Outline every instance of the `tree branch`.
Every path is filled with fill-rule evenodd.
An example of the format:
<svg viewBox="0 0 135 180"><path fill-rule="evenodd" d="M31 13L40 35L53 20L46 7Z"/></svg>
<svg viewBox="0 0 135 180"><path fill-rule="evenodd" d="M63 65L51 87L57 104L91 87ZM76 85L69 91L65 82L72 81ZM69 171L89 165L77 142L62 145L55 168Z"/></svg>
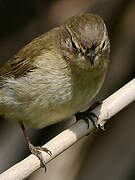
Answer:
<svg viewBox="0 0 135 180"><path fill-rule="evenodd" d="M99 118L98 119L97 124L102 128L104 128L104 125L110 118L121 110L129 104L135 100L135 79L131 81L116 92L105 100L104 100L102 104L96 107L93 111ZM45 153L42 153L43 157L47 163L53 159L68 148L75 143L80 139L89 133L95 128L92 123L90 123L90 127L88 130L88 126L84 120L80 120L71 127L58 135L42 147L47 147L52 153L52 157ZM17 180L26 178L35 171L40 168L40 163L38 159L33 155L30 155L22 161L18 163L0 175L0 179L3 180L9 179L12 180L18 179Z"/></svg>

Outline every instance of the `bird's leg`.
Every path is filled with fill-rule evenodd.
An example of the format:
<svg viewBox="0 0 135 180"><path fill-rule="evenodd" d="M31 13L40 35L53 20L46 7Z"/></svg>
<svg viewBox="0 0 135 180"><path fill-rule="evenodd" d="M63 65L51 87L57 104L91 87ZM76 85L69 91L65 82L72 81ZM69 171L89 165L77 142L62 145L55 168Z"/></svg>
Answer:
<svg viewBox="0 0 135 180"><path fill-rule="evenodd" d="M26 130L23 124L21 123L20 122L21 128L22 130L24 135L29 147L29 149L33 155L34 154L40 161L41 165L41 167L44 167L45 168L45 172L46 172L46 165L45 160L44 160L41 152L39 151L44 151L45 152L51 156L52 155L51 151L46 148L38 146L36 147L32 144L28 136L27 135Z"/></svg>
<svg viewBox="0 0 135 180"><path fill-rule="evenodd" d="M90 126L90 122L91 120L93 124L98 128L99 128L97 124L97 122L98 118L96 114L92 112L91 111L97 107L97 106L101 104L101 102L96 102L91 105L93 106L90 106L87 110L83 112L79 112L75 114L76 118L77 121L81 119L83 119L87 122L88 126L89 129Z"/></svg>

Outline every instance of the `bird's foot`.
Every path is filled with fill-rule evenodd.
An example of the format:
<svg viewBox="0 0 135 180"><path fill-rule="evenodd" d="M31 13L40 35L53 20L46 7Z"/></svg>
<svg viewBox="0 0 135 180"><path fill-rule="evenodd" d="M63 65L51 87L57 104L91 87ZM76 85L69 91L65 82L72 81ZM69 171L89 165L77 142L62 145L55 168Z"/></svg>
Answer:
<svg viewBox="0 0 135 180"><path fill-rule="evenodd" d="M39 151L44 151L45 152L51 156L52 156L52 155L51 151L46 148L38 146L36 148L33 144L29 143L29 149L31 152L33 154L39 159L41 164L40 163L41 167L44 167L45 169L45 173L46 171L46 164L45 160L44 160L41 152Z"/></svg>
<svg viewBox="0 0 135 180"><path fill-rule="evenodd" d="M75 114L76 118L77 121L81 119L84 119L88 125L88 129L90 127L91 121L95 127L96 126L97 129L98 127L97 122L98 118L96 114L90 111L86 111L84 112L79 112Z"/></svg>
<svg viewBox="0 0 135 180"><path fill-rule="evenodd" d="M101 104L100 102L94 102L96 103L92 104L92 106L87 110L83 112L79 112L75 114L76 118L77 121L81 119L83 119L87 122L88 126L89 129L90 126L91 121L95 127L98 128L100 127L97 125L98 117L95 113L91 112L91 111L97 107L97 106Z"/></svg>

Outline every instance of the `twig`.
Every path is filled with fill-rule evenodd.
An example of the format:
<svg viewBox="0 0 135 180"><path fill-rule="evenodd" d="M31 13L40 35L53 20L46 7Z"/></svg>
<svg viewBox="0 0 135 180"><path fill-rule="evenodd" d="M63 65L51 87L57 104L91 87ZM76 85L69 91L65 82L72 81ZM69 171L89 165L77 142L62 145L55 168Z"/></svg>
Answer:
<svg viewBox="0 0 135 180"><path fill-rule="evenodd" d="M108 119L110 118L122 109L135 100L135 79L131 81L112 95L105 100L104 100L102 104L95 108L93 111L99 118L97 124L101 127L103 128ZM92 131L94 128L93 124L91 122L89 130L85 121L83 120L78 121L78 122L68 129L64 131L58 135L42 147L47 147L52 153L52 157L45 153L42 153L44 158L46 162L47 163L53 159L68 148L75 143L80 139ZM18 163L0 175L0 179L3 180L9 180L7 179L14 180L20 180L26 178L35 171L40 168L40 163L38 159L33 155L30 155L22 161Z"/></svg>

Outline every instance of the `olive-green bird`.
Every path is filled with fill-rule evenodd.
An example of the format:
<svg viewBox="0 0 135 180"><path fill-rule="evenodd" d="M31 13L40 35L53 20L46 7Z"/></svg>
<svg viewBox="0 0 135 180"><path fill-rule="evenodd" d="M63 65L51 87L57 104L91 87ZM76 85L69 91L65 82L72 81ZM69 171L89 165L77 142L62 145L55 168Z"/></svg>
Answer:
<svg viewBox="0 0 135 180"><path fill-rule="evenodd" d="M24 125L34 128L39 129L71 117L78 112L86 108L99 91L104 81L109 61L110 44L106 27L101 17L91 14L84 14L71 17L63 24L51 30L35 39L23 48L0 69L0 114L5 116L5 118L20 124L22 128L29 145L30 151L39 158L43 167L45 163L39 150L43 150L51 155L51 153L47 148L37 147L33 146L26 134Z"/></svg>

